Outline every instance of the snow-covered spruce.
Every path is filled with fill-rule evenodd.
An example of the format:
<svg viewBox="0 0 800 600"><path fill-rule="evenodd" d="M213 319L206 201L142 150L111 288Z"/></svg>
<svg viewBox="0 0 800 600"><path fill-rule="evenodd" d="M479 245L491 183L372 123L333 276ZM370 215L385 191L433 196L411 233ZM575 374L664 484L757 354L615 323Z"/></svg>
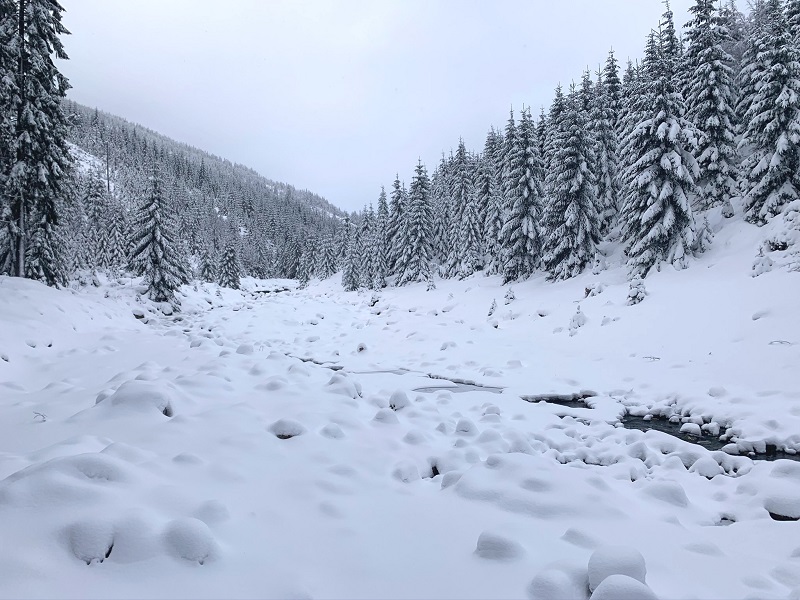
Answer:
<svg viewBox="0 0 800 600"><path fill-rule="evenodd" d="M687 39L689 47L683 57L682 69L689 74L684 91L687 107L686 115L699 131L697 154L699 176L697 180L699 209L722 205L725 216L732 216L733 210L731 199L738 194L736 179L738 160L735 144L737 118L734 108L733 58L724 48L732 39L729 31L713 0L698 0L690 10L694 18L688 25Z"/></svg>
<svg viewBox="0 0 800 600"><path fill-rule="evenodd" d="M505 148L504 175L505 217L500 235L500 250L502 257L502 270L505 283L530 276L539 264L542 244L539 226L543 201L543 166L537 150L535 126L528 110L523 110L519 125L515 125L512 113L507 126L504 140Z"/></svg>
<svg viewBox="0 0 800 600"><path fill-rule="evenodd" d="M782 13L782 4L777 1L766 1L764 9L767 13L766 22L755 34L759 37L751 43L760 51L751 59L756 63L751 66L753 91L744 119L746 128L739 146L750 153L742 165L747 189L745 200L748 221L760 224L777 215L784 205L800 198L800 54Z"/></svg>
<svg viewBox="0 0 800 600"><path fill-rule="evenodd" d="M143 275L149 296L156 302L179 304L174 294L180 285L189 282L189 276L181 245L177 238L176 227L163 195L161 176L154 165L154 172L151 178L149 191L138 211L138 215L133 224L132 249L130 267L136 274Z"/></svg>
<svg viewBox="0 0 800 600"><path fill-rule="evenodd" d="M554 137L555 150L552 170L548 177L548 201L542 220L544 240L542 262L551 279L562 280L578 275L594 257L600 229L600 219L597 209L597 191L594 173L589 169L596 163L595 140L587 134L587 124L581 104L582 100L573 84Z"/></svg>
<svg viewBox="0 0 800 600"><path fill-rule="evenodd" d="M659 36L651 33L643 68L649 81L643 86L641 104L644 117L628 135L625 145L631 155L625 181L628 187L623 214L623 232L631 275L646 276L650 270L667 261L678 268L685 267L690 256L702 250L704 240L698 235L690 199L696 190L695 179L699 173L694 154L697 144L697 131L693 124L684 118L684 101L674 82L677 56L670 54L671 38L666 27Z"/></svg>

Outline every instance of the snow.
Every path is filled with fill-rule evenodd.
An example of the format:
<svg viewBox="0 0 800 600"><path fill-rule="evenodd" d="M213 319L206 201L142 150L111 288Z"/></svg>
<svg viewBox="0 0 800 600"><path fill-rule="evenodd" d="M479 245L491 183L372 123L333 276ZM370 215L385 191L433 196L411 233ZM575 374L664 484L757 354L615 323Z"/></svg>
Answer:
<svg viewBox="0 0 800 600"><path fill-rule="evenodd" d="M591 600L657 600L657 596L653 593L651 589L636 579L622 574L614 574L603 580L592 594Z"/></svg>
<svg viewBox="0 0 800 600"><path fill-rule="evenodd" d="M618 546L604 546L594 551L589 560L588 568L589 590L594 591L608 577L612 575L625 575L645 584L646 574L645 560L639 551L634 548Z"/></svg>
<svg viewBox="0 0 800 600"><path fill-rule="evenodd" d="M645 301L629 306L626 273L615 268L552 284L537 276L514 284L513 312L508 305L487 319L486 308L508 291L496 276L440 281L432 292L422 283L371 293L342 292L338 276L297 290L295 282L242 280L241 292L206 284L181 288L181 311L168 316L141 294L141 280L105 278L60 291L19 279L0 278L0 597L49 597L590 598L645 598L800 598L797 531L800 502L800 462L753 461L749 451L800 450L800 315L795 307L800 288L798 273L779 267L752 278L751 264L765 232L735 219L717 233L711 249L687 270L663 269L648 276ZM618 426L624 413L668 419L704 437L724 435L727 451L713 451L654 430L643 432ZM255 289L288 289L261 295Z"/></svg>

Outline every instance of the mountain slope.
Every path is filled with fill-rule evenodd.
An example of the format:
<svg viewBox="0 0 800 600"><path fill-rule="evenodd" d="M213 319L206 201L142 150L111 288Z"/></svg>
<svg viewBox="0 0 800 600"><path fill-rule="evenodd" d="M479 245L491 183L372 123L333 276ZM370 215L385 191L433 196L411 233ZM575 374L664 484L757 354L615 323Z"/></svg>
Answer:
<svg viewBox="0 0 800 600"><path fill-rule="evenodd" d="M148 179L157 171L161 177L188 252L197 258L206 253L216 256L229 238L237 238L245 274L294 277L301 245L308 238L333 234L344 213L316 194L265 178L249 168L207 153L115 116L72 102L65 102L71 125L68 140L90 157L83 156L76 176L77 204L65 220L75 228L104 228L86 199L92 186L104 188L104 204L114 210L129 213L139 205L148 188ZM76 259L77 266L92 266L92 255Z"/></svg>

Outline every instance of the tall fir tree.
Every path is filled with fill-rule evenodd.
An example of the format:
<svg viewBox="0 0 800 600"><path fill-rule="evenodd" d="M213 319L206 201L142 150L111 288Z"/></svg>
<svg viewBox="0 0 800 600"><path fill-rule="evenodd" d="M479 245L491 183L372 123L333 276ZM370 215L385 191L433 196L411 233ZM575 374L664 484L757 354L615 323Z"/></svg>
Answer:
<svg viewBox="0 0 800 600"><path fill-rule="evenodd" d="M226 244L223 252L221 256L217 270L217 282L220 286L236 290L240 289L240 281L241 269L236 241L232 234L230 240Z"/></svg>
<svg viewBox="0 0 800 600"><path fill-rule="evenodd" d="M483 269L483 258L481 240L481 233L478 189L473 179L469 187L467 202L461 219L459 235L460 240L461 254L458 276L463 279L478 271Z"/></svg>
<svg viewBox="0 0 800 600"><path fill-rule="evenodd" d="M554 156L553 174L548 192L549 202L546 207L543 218L544 242L542 261L552 280L563 280L578 275L594 257L600 232L600 218L596 207L597 191L593 167L596 163L594 142L587 126L587 117L582 93L576 91L573 85L561 118L557 135L557 150Z"/></svg>
<svg viewBox="0 0 800 600"><path fill-rule="evenodd" d="M108 237L109 225L107 221L108 205L107 189L105 183L100 177L97 171L89 173L83 198L84 210L87 219L86 252L89 267L103 269L110 265Z"/></svg>
<svg viewBox="0 0 800 600"><path fill-rule="evenodd" d="M609 52L602 74L598 79L603 81L606 100L605 105L610 114L612 122L612 126L618 137L619 133L618 124L622 106L622 84L619 77L619 63L612 48Z"/></svg>
<svg viewBox="0 0 800 600"><path fill-rule="evenodd" d="M214 260L213 255L209 248L203 248L200 258L200 268L199 277L202 282L211 283L217 282L217 266Z"/></svg>
<svg viewBox="0 0 800 600"><path fill-rule="evenodd" d="M597 187L597 195L596 208L599 219L599 231L602 235L610 229L616 218L619 200L618 149L618 140L615 127L615 119L613 107L615 102L610 88L598 71L592 102L588 130L593 131L595 140L595 149L594 176Z"/></svg>
<svg viewBox="0 0 800 600"><path fill-rule="evenodd" d="M327 279L332 276L337 272L338 268L337 264L340 253L336 249L336 239L334 234L330 233L320 239L320 246L316 256L316 262L314 272L321 280ZM343 227L349 227L348 221ZM346 235L341 239L347 240Z"/></svg>
<svg viewBox="0 0 800 600"><path fill-rule="evenodd" d="M375 228L375 279L372 286L378 289L386 287L386 279L389 274L389 254L388 233L389 215L386 192L382 185L378 201L378 205Z"/></svg>
<svg viewBox="0 0 800 600"><path fill-rule="evenodd" d="M354 228L348 228L349 232L342 275L342 286L345 291L354 291L358 290L361 282L360 263L360 253L358 233Z"/></svg>
<svg viewBox="0 0 800 600"><path fill-rule="evenodd" d="M113 200L109 208L107 218L107 224L108 228L106 238L107 239L108 265L113 272L117 272L123 268L127 264L128 236L128 227L127 216L124 208L118 200Z"/></svg>
<svg viewBox="0 0 800 600"><path fill-rule="evenodd" d="M472 191L473 181L466 149L463 139L460 139L456 153L451 164L450 183L450 198L448 220L448 230L454 233L449 242L446 267L444 273L446 277L453 277L459 275L462 271L462 265L465 258L465 241L461 234L464 232L464 218L468 205L473 197ZM473 211L472 218L476 217Z"/></svg>
<svg viewBox="0 0 800 600"><path fill-rule="evenodd" d="M768 23L770 19L766 0L757 0L750 15L745 45L741 59L741 65L736 80L738 95L735 111L744 128L747 128L747 115L758 91L769 67L766 61L771 43L771 30Z"/></svg>
<svg viewBox="0 0 800 600"><path fill-rule="evenodd" d="M420 161L416 167L409 194L406 228L402 254L400 260L399 285L415 282L429 282L432 276L431 256L432 252L431 244L432 222L433 217L430 199L430 183L426 169Z"/></svg>
<svg viewBox="0 0 800 600"><path fill-rule="evenodd" d="M503 277L505 282L513 281L530 276L536 270L541 258L542 239L539 225L544 199L542 179L543 169L541 159L536 151L536 140L535 127L528 109L522 109L519 127L509 127L507 131L506 144L509 151L506 156L506 170L507 190L505 219L501 233L501 245L503 256Z"/></svg>
<svg viewBox="0 0 800 600"><path fill-rule="evenodd" d="M743 163L743 171L746 178L747 192L745 196L746 218L751 222L762 224L779 213L784 205L800 198L800 67L798 51L790 36L780 0L767 0L767 24L764 30L767 38L761 58L766 68L759 81L751 103L745 116L747 127L741 143L752 151Z"/></svg>
<svg viewBox="0 0 800 600"><path fill-rule="evenodd" d="M547 118L547 130L543 133L545 154L541 157L545 170L548 174L553 166L554 155L557 150L557 143L555 139L558 135L561 118L565 108L565 99L562 87L560 83L556 88L554 98L549 110Z"/></svg>
<svg viewBox="0 0 800 600"><path fill-rule="evenodd" d="M189 273L177 237L177 233L170 208L167 204L164 196L162 177L154 167L154 173L151 179L150 188L133 225L132 250L130 268L138 275L144 276L144 281L147 286L149 296L156 302L166 302L176 305L180 304L174 296L180 285L189 282Z"/></svg>
<svg viewBox="0 0 800 600"><path fill-rule="evenodd" d="M310 280L314 275L314 266L316 262L314 251L315 245L317 241L315 238L307 240L300 256L297 271L297 277L300 288L304 288L308 286Z"/></svg>
<svg viewBox="0 0 800 600"><path fill-rule="evenodd" d="M731 38L724 23L715 11L714 0L696 0L696 4L690 9L694 19L687 25L688 46L684 61L690 75L686 83L685 94L687 105L687 118L694 123L700 133L697 157L700 176L697 182L698 190L699 208L704 209L713 206L722 206L724 214L732 217L733 211L731 200L737 193L737 185L734 176L738 168L736 141L732 58L724 49L725 45Z"/></svg>
<svg viewBox="0 0 800 600"><path fill-rule="evenodd" d="M483 159L481 193L485 195L486 213L484 225L484 248L488 259L487 274L495 274L499 272L502 264L500 257L500 237L504 219L503 208L502 153L503 142L502 138L493 128L487 136L484 148Z"/></svg>
<svg viewBox="0 0 800 600"><path fill-rule="evenodd" d="M658 268L662 262L670 262L677 268L685 267L688 256L698 250L698 238L691 202L698 170L694 152L696 148L697 130L686 118L683 98L676 84L677 59L674 41L674 27L662 25L659 36L651 35L644 64L646 82L641 105L646 118L636 125L629 134L626 146L633 154L629 173L625 180L631 188L626 197L623 232L631 275L643 277L653 268ZM671 13L668 9L663 20L671 22Z"/></svg>
<svg viewBox="0 0 800 600"><path fill-rule="evenodd" d="M388 256L388 261L389 271L394 274L398 274L398 264L403 250L402 246L405 240L406 218L405 212L406 194L403 186L402 188L398 173L393 183L393 186L390 198L390 209L387 233L387 241L389 249Z"/></svg>
<svg viewBox="0 0 800 600"><path fill-rule="evenodd" d="M52 58L68 59L59 36L69 34L61 21L63 9L56 0L19 0L15 3L4 0L0 5L0 41L4 47L0 52L0 113L2 117L0 136L10 136L10 146L0 152L2 211L0 218L7 226L0 255L0 265L8 272L17 276L39 279L50 285L64 284L66 276L64 261L58 254L64 250L57 229L61 207L63 203L65 175L71 168L72 160L67 147L67 121L61 105L70 83L56 68Z"/></svg>
<svg viewBox="0 0 800 600"><path fill-rule="evenodd" d="M361 224L356 228L355 246L358 258L358 268L359 282L362 287L371 288L375 277L376 267L376 255L374 243L375 231L375 215L372 206L363 210Z"/></svg>
<svg viewBox="0 0 800 600"><path fill-rule="evenodd" d="M449 251L452 234L449 227L450 219L450 182L449 167L450 163L445 158L443 153L439 164L431 178L431 198L434 217L432 246L433 250L433 257L436 262L442 264L446 267L446 261Z"/></svg>

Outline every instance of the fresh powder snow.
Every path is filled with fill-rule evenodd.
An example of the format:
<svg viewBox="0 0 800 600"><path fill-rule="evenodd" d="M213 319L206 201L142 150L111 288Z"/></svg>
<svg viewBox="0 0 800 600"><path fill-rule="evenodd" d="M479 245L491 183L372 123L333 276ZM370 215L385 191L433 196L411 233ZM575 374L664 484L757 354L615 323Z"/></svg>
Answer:
<svg viewBox="0 0 800 600"><path fill-rule="evenodd" d="M344 292L338 275L300 289L295 281L242 278L240 291L200 282L180 288L181 311L169 315L143 295L142 279L97 277L61 290L19 278L0 277L0 597L509 598L800 598L800 462L792 460L800 449L800 277L783 267L752 277L752 260L766 233L737 218L719 230L712 247L685 272L666 268L632 290L622 266L550 284L543 274L515 283L511 303L501 275L437 281L430 292L425 281L378 292ZM675 433L626 429L620 421L626 414L673 425ZM723 446L715 451L691 442L698 434ZM782 459L762 460L769 449Z"/></svg>

